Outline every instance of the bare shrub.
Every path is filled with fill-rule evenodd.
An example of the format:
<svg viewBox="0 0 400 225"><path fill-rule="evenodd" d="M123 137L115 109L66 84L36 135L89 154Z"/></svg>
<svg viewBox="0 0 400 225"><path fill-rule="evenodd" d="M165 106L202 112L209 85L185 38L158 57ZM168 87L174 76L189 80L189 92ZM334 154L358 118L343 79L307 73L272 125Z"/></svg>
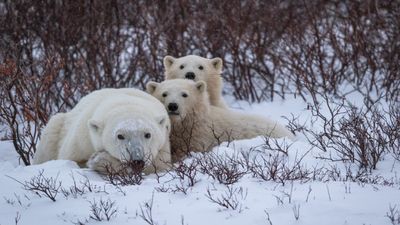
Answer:
<svg viewBox="0 0 400 225"><path fill-rule="evenodd" d="M94 201L89 201L90 205L90 209L91 213L90 218L96 221L102 221L106 220L109 221L114 217L115 217L118 210L117 209L115 203L115 201L111 201L110 199L104 200L100 199L100 201L92 200Z"/></svg>
<svg viewBox="0 0 400 225"><path fill-rule="evenodd" d="M71 174L71 177L73 181L73 185L67 188L61 187L61 192L66 198L70 196L74 197L72 198L78 198L76 197L81 196L87 193L98 193L102 192L103 193L107 193L104 187L102 188L99 186L92 184L87 176L83 176L84 180L80 180L78 184L73 174Z"/></svg>
<svg viewBox="0 0 400 225"><path fill-rule="evenodd" d="M189 187L193 187L198 181L198 179L196 177L198 172L198 168L197 168L199 163L198 160L194 159L193 160L189 160L184 162L180 162L176 164L178 165L173 168L175 169L171 171L174 172L173 176L175 175L182 181L187 181L187 186Z"/></svg>
<svg viewBox="0 0 400 225"><path fill-rule="evenodd" d="M180 180L178 184L171 185L167 186L163 185L159 187L155 187L156 191L166 193L168 192L169 193L171 192L175 194L178 193L182 193L185 195L187 195L190 188L190 186L189 186L181 180Z"/></svg>
<svg viewBox="0 0 400 225"><path fill-rule="evenodd" d="M290 183L290 190L288 191L285 190L281 191L281 195L280 196L276 195L273 196L276 198L278 206L279 205L283 205L284 203L285 198L287 198L288 203L290 204L292 203L293 195L293 190L294 184L292 180Z"/></svg>
<svg viewBox="0 0 400 225"><path fill-rule="evenodd" d="M278 152L282 153L287 156L288 156L290 147L292 146L292 142L290 145L287 141L281 143L278 139L267 137L269 136L264 136L264 142L262 146L260 146L262 150L267 151L274 152Z"/></svg>
<svg viewBox="0 0 400 225"><path fill-rule="evenodd" d="M341 130L341 136L334 136L332 141L336 146L332 146L336 151L341 159L345 161L348 160L355 162L362 168L376 169L377 164L381 160L386 148L388 144L383 132L383 124L381 124L381 120L382 116L379 112L375 111L373 115L369 118L363 113L353 108L348 115L348 118L341 120L337 132Z"/></svg>
<svg viewBox="0 0 400 225"><path fill-rule="evenodd" d="M300 156L296 153L293 163L288 161L288 157L285 153L277 152L270 153L262 154L258 157L252 159L249 164L249 169L252 175L265 181L273 181L281 183L284 185L288 181L301 180L306 181L310 179L311 171L305 167L302 163L304 158L308 153L308 152ZM268 145L264 145L263 144L264 148L268 148ZM282 146L277 148L283 148ZM275 143L279 145L281 144Z"/></svg>
<svg viewBox="0 0 400 225"><path fill-rule="evenodd" d="M151 200L147 202L145 202L143 206L141 204L140 207L140 212L139 217L143 219L147 224L152 225L157 225L156 221L154 219L153 212L154 194L153 192Z"/></svg>
<svg viewBox="0 0 400 225"><path fill-rule="evenodd" d="M109 164L104 165L105 167L105 172L103 177L109 182L113 185L118 186L123 185L121 186L128 185L140 185L143 179L143 173L144 165L142 162L138 162L134 160L126 160L122 162L121 163L120 167L116 168L113 167Z"/></svg>
<svg viewBox="0 0 400 225"><path fill-rule="evenodd" d="M376 169L378 164L386 154L393 153L396 157L396 151L398 151L399 139L398 129L400 128L398 121L397 121L400 117L393 119L394 114L388 114L392 119L388 120L384 112L380 111L378 107L375 107L369 111L359 110L355 108L351 108L349 115L339 121L339 126L334 128L337 135L331 140L333 144L332 148L339 154L341 159L345 161L348 160L355 162L363 169Z"/></svg>
<svg viewBox="0 0 400 225"><path fill-rule="evenodd" d="M205 196L213 203L214 203L226 209L237 210L241 212L243 208L242 200L243 202L247 197L247 190L245 190L241 187L235 187L231 185L225 185L227 186L223 186L227 189L223 193L218 196L217 196L211 192L213 191L208 187L207 192Z"/></svg>
<svg viewBox="0 0 400 225"><path fill-rule="evenodd" d="M0 85L0 122L7 126L6 134L9 134L4 138L12 140L13 145L21 160L25 165L29 165L34 152L36 151L36 145L40 136L40 128L47 122L49 114L63 107L60 103L57 106L56 101L63 102L50 89L55 79L55 70L59 70L57 63L50 59L43 63L43 71L39 74L30 75L21 70L18 66L15 61L9 60L0 65L0 76L2 81Z"/></svg>
<svg viewBox="0 0 400 225"><path fill-rule="evenodd" d="M13 206L17 205L24 209L26 209L31 206L31 202L24 202L27 201L25 200L30 201L30 198L26 195L24 195L25 201L21 198L21 196L14 193L14 198L8 197L10 198L3 197L7 204L9 204Z"/></svg>
<svg viewBox="0 0 400 225"><path fill-rule="evenodd" d="M77 225L84 225L88 223L89 223L89 219L79 220L79 219L75 221L71 221L72 224Z"/></svg>
<svg viewBox="0 0 400 225"><path fill-rule="evenodd" d="M389 105L389 111L383 114L388 115L386 116L390 117L383 121L384 123L383 127L382 128L382 132L386 135L387 135L388 148L396 160L400 161L400 108L400 104L396 103Z"/></svg>
<svg viewBox="0 0 400 225"><path fill-rule="evenodd" d="M323 182L331 181L352 182L358 183L363 185L368 184L380 185L385 186L392 186L399 185L400 181L395 177L385 177L381 175L373 173L365 169L361 169L356 165L352 163L348 162L349 163L344 163L344 169L341 165L340 167L336 164L320 167L315 167L311 172L310 176L310 180L322 181Z"/></svg>
<svg viewBox="0 0 400 225"><path fill-rule="evenodd" d="M18 224L21 218L21 214L18 212L17 212L15 217L14 220L15 225L19 225Z"/></svg>
<svg viewBox="0 0 400 225"><path fill-rule="evenodd" d="M294 204L292 210L293 210L293 214L296 221L299 220L300 216L300 204Z"/></svg>
<svg viewBox="0 0 400 225"><path fill-rule="evenodd" d="M201 172L208 175L219 182L219 183L228 185L233 184L239 181L247 172L247 166L244 160L239 156L218 155L214 153L210 152L210 153L205 154L199 159L200 169Z"/></svg>
<svg viewBox="0 0 400 225"><path fill-rule="evenodd" d="M298 94L302 95L307 92L303 83L310 84L309 89L329 93L340 94L339 85L345 83L352 84L356 90L369 96L371 90L384 94L386 99L394 100L399 97L398 90L399 80L394 77L393 70L398 70L393 67L392 60L386 57L390 56L397 58L398 54L393 51L399 47L396 43L385 51L378 50L380 46L384 47L388 43L394 43L396 39L390 31L399 30L391 25L399 23L390 15L399 11L399 4L381 4L377 1L365 4L355 2L350 4L331 1L324 2L320 1L312 3L304 3L304 7L308 9L304 14L305 26L294 27L282 36L284 48L279 49L277 58L283 65L284 73L291 73L290 78L296 84ZM387 30L390 34L386 35L382 30ZM389 85L387 81L394 82Z"/></svg>
<svg viewBox="0 0 400 225"><path fill-rule="evenodd" d="M221 57L224 61L223 77L228 91L236 98L252 101L270 100L292 94L306 99L306 95L316 93L327 93L337 96L346 96L341 86L353 86L353 90L362 93L367 101L374 102L374 95L381 96L387 101L398 102L400 94L399 61L400 43L398 39L400 6L397 1L341 2L331 0L323 1L247 1L236 4L223 0L216 2L208 0L195 2L183 1L156 4L143 1L123 2L85 1L28 2L18 0L7 1L0 5L0 103L0 123L6 125L6 139L11 139L24 165L29 165L40 135L40 129L47 122L50 115L71 109L81 97L94 90L105 87L137 87L143 89L148 80L163 80L162 58L166 55L181 56L189 54L198 54L204 56Z"/></svg>
<svg viewBox="0 0 400 225"><path fill-rule="evenodd" d="M15 179L16 178L8 177L10 178L21 184L23 189L34 193L40 197L46 197L55 202L58 194L61 190L61 181L58 181L58 175L56 178L50 177L45 177L43 173L45 172L41 169L38 174L30 179L31 180L22 182Z"/></svg>
<svg viewBox="0 0 400 225"><path fill-rule="evenodd" d="M266 219L269 225L273 225L272 221L271 221L269 213L265 210L264 209L264 213L265 213L267 218Z"/></svg>
<svg viewBox="0 0 400 225"><path fill-rule="evenodd" d="M197 176L199 172L198 168L199 164L198 160L195 158L191 158L184 161L179 162L174 164L172 170L168 171L168 174L172 177L172 181L178 181L172 185L168 185L162 184L162 186L156 188L157 191L162 192L182 193L186 195L191 187L192 187L199 181Z"/></svg>
<svg viewBox="0 0 400 225"><path fill-rule="evenodd" d="M398 130L400 129L399 120L398 103L389 103L389 107L388 112L385 112L383 107L379 101L372 103L365 103L363 108L358 108L350 104L344 102L342 98L338 102L333 98L325 94L314 93L313 102L309 106L312 116L313 123L322 123L322 131L317 131L299 122L298 118L292 116L289 120L290 129L303 133L311 145L323 152L319 158L334 161L339 161L356 163L361 169L368 170L376 169L378 164L385 155L391 154L398 159L399 134ZM322 104L327 108L327 112L323 113Z"/></svg>
<svg viewBox="0 0 400 225"><path fill-rule="evenodd" d="M391 204L389 207L389 210L386 214L386 216L390 221L392 225L399 225L400 223L400 210L396 208L398 206L396 205L392 206Z"/></svg>

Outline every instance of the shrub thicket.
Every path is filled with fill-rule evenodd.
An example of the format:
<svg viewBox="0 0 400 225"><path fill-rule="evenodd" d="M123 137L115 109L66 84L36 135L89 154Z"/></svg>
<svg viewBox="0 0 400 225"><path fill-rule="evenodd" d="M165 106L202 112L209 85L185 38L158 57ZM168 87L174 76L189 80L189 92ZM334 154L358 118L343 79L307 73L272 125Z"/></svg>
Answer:
<svg viewBox="0 0 400 225"><path fill-rule="evenodd" d="M335 95L344 95L340 87L344 83L352 85L353 89L362 93L373 102L370 93L398 103L400 94L400 38L400 3L396 1L353 1L347 2L331 0L303 1L252 0L248 1L231 0L211 1L122 1L117 0L97 1L76 0L78 1L52 0L37 1L8 0L0 2L0 123L6 126L6 138L11 139L24 164L28 165L40 134L40 129L52 114L70 109L84 95L93 90L105 87L143 87L150 80L163 80L162 58L166 55L181 56L192 54L211 57L221 57L224 61L224 78L227 88L236 98L252 101L271 100L275 97L294 93L302 97L311 92L323 92Z"/></svg>

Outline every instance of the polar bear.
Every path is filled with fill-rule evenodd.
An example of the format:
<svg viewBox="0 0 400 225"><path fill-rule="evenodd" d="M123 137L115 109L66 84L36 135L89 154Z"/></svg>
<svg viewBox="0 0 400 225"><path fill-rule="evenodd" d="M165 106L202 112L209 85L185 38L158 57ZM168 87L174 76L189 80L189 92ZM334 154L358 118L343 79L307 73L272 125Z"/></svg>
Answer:
<svg viewBox="0 0 400 225"><path fill-rule="evenodd" d="M44 129L32 163L37 164L56 159L66 159L75 161L83 167L86 163L88 167L104 173L104 162L110 163L115 170L119 169L119 164L125 160L134 160L143 165L145 173L167 169L171 160L169 139L170 127L170 121L166 109L157 99L142 91L130 88L104 89L95 91L84 97L80 101L70 112L57 114L52 117Z"/></svg>
<svg viewBox="0 0 400 225"><path fill-rule="evenodd" d="M227 106L223 99L222 94L223 82L221 76L222 70L222 66L223 62L221 58L215 58L209 59L194 55L183 56L185 57L176 58L169 56L165 56L163 61L165 70L165 80L176 79L187 79L197 81L205 81L207 84L207 91L209 95L209 100L211 105L223 108L227 108Z"/></svg>
<svg viewBox="0 0 400 225"><path fill-rule="evenodd" d="M173 161L179 160L191 151L197 151L199 152L208 151L213 147L225 141L231 141L237 139L247 139L262 135L276 138L283 137L288 137L293 138L293 134L283 126L261 116L246 114L242 112L225 109L210 105L208 95L206 89L207 84L203 81L196 82L182 79L167 80L160 83L154 82L147 83L146 87L147 91L162 102L167 110L170 116L172 127L170 138L171 144L171 152Z"/></svg>

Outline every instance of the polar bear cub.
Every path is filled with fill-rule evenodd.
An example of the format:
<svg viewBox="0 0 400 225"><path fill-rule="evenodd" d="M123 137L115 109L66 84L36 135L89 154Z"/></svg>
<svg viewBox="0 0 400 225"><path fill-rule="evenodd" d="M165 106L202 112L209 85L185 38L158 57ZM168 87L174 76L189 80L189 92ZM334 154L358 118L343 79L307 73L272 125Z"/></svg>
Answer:
<svg viewBox="0 0 400 225"><path fill-rule="evenodd" d="M165 80L176 79L187 79L197 81L205 81L207 84L207 91L209 95L209 100L211 105L223 108L227 108L227 106L223 99L222 94L223 82L221 77L223 62L221 58L217 58L209 59L194 55L183 56L185 57L176 58L169 56L165 56L163 61L165 70Z"/></svg>
<svg viewBox="0 0 400 225"><path fill-rule="evenodd" d="M118 168L118 164L126 160L133 160L143 164L145 173L168 168L171 160L169 139L170 123L167 112L162 104L155 98L145 92L129 88L121 89L104 89L95 91L84 97L80 101L70 112L57 114L53 116L45 127L33 161L35 165L49 160L60 159L66 159L75 161L82 166L86 164L91 168L103 172L105 162L111 163L112 167Z"/></svg>
<svg viewBox="0 0 400 225"><path fill-rule="evenodd" d="M213 147L225 141L231 141L237 139L247 139L262 135L276 138L283 137L293 137L293 134L281 125L276 123L261 116L246 114L242 112L217 107L210 105L208 95L206 89L207 84L203 81L196 82L182 79L164 81L160 83L153 82L149 82L146 87L148 92L161 101L169 113L172 125L172 129L170 137L171 143L171 153L174 161L178 160L185 156L189 151L208 151Z"/></svg>

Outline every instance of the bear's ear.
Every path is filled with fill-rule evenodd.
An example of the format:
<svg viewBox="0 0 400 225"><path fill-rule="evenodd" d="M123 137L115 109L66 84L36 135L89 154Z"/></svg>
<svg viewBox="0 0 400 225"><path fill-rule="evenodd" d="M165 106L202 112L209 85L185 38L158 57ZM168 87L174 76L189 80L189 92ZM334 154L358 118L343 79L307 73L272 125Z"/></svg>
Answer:
<svg viewBox="0 0 400 225"><path fill-rule="evenodd" d="M171 67L175 60L175 58L171 56L168 55L164 57L163 62L165 69L169 69Z"/></svg>
<svg viewBox="0 0 400 225"><path fill-rule="evenodd" d="M218 58L214 58L210 60L211 64L215 70L216 69L218 71L222 71L222 66L223 62L221 58L217 57Z"/></svg>
<svg viewBox="0 0 400 225"><path fill-rule="evenodd" d="M97 132L101 131L103 126L102 122L94 120L95 119L90 119L88 122L88 128L93 131L96 132Z"/></svg>
<svg viewBox="0 0 400 225"><path fill-rule="evenodd" d="M203 81L199 81L195 83L195 86L197 90L201 93L203 93L206 89L206 83Z"/></svg>
<svg viewBox="0 0 400 225"><path fill-rule="evenodd" d="M159 84L159 83L152 81L151 81L147 83L146 86L146 90L149 94L153 94L158 86Z"/></svg>

